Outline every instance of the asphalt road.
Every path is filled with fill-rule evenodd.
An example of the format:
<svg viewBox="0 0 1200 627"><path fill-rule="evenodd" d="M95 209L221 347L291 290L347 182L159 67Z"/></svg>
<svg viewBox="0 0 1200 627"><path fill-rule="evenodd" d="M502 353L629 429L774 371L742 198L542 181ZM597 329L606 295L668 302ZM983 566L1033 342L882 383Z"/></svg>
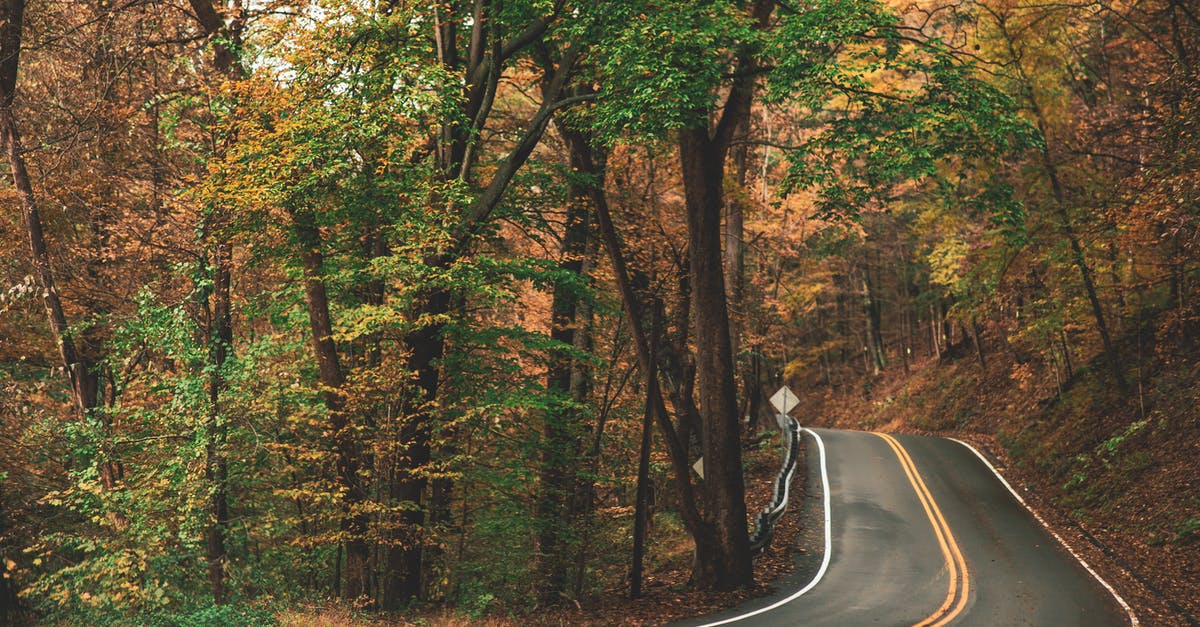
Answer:
<svg viewBox="0 0 1200 627"><path fill-rule="evenodd" d="M1083 626L1128 625L1132 621L1115 597L1043 528L973 451L960 443L942 438L817 430L809 438L808 494L824 489L816 440L823 442L829 497L802 499L806 517L814 525L829 517L828 554L802 557L796 573L776 583L779 592L728 611L684 622L689 625L719 624L727 620L740 625L878 625Z"/></svg>

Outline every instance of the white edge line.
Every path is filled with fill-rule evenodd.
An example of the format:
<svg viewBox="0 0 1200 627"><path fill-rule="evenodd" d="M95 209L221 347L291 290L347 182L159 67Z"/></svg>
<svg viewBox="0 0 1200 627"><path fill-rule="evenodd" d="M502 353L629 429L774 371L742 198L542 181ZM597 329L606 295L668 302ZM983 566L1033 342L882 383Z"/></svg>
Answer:
<svg viewBox="0 0 1200 627"><path fill-rule="evenodd" d="M1049 526L1046 522L1023 498L985 456L972 445L964 441L954 438L947 438L964 446L980 459L1014 497L1042 526L1052 536L1065 548L1067 552L1079 562L1087 572L1107 590L1124 610L1133 627L1138 627L1140 623L1132 608L1110 584L1087 563L1079 554L1075 552L1063 538Z"/></svg>
<svg viewBox="0 0 1200 627"><path fill-rule="evenodd" d="M824 554L821 566L812 580L800 590L768 606L743 614L715 622L702 625L699 627L713 627L735 622L773 610L794 600L805 594L815 587L823 577L826 572L831 560L831 526L830 493L825 448L821 437L815 432L807 428L802 428L814 438L818 446L820 460L824 511Z"/></svg>

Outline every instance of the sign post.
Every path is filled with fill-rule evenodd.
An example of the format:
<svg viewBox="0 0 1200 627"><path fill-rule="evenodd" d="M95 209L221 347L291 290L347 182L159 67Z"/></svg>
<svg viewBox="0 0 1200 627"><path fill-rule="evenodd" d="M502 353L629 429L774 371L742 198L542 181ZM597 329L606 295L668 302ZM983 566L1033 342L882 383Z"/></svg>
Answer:
<svg viewBox="0 0 1200 627"><path fill-rule="evenodd" d="M799 399L785 384L769 399L771 403L778 411L777 420L781 429L785 427L788 413L799 404Z"/></svg>

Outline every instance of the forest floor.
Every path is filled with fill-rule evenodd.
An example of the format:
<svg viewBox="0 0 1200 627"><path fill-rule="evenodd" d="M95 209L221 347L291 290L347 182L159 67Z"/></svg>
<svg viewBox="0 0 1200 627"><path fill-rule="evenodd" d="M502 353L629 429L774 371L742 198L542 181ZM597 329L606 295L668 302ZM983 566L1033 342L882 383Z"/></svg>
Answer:
<svg viewBox="0 0 1200 627"><path fill-rule="evenodd" d="M1067 384L1033 376L1028 367L997 353L982 368L977 358L931 359L869 379L851 378L838 390L823 385L824 394L800 394L810 402L800 409L823 426L951 436L970 441L983 451L1037 512L1132 605L1143 625L1200 625L1200 409L1200 363L1177 358L1161 360L1157 367L1137 372L1129 392L1122 392L1098 367L1083 366Z"/></svg>

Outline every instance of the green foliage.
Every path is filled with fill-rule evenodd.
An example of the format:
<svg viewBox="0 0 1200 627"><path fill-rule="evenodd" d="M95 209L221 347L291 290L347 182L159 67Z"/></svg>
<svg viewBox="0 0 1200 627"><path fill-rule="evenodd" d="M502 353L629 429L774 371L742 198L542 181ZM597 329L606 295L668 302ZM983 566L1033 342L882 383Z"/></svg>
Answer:
<svg viewBox="0 0 1200 627"><path fill-rule="evenodd" d="M263 606L248 606L225 605L201 607L188 612L175 614L166 614L150 617L145 621L149 625L168 627L223 627L233 625L241 627L267 627L278 624L274 608Z"/></svg>
<svg viewBox="0 0 1200 627"><path fill-rule="evenodd" d="M887 202L898 186L905 183L938 193L926 195L927 200L978 211L1015 237L1019 236L1021 205L1013 200L1010 188L987 172L990 164L1031 144L1035 135L1029 124L1017 115L1013 101L1002 92L973 75L974 69L936 39L899 46L884 14L874 16L876 24L859 48L841 43L851 50L827 59L835 76L802 74L786 83L788 89L797 89L796 80L814 81L803 88L812 94L811 114L819 120L819 131L793 151L787 185L792 189L814 189L819 195L818 207L823 215L856 221L861 211ZM966 184L974 171L982 178L981 185ZM835 63L846 56L851 63Z"/></svg>
<svg viewBox="0 0 1200 627"><path fill-rule="evenodd" d="M461 604L467 612L468 617L475 621L482 618L488 607L495 599L494 595L490 593L480 593L472 597L467 601Z"/></svg>
<svg viewBox="0 0 1200 627"><path fill-rule="evenodd" d="M723 0L707 0L699 2L676 1L647 6L637 3L618 3L605 9L606 16L619 30L605 43L601 65L601 99L595 114L595 124L602 134L611 139L626 131L641 137L662 137L666 133L707 123L710 110L716 103L720 87L727 83L731 54L759 45L760 37L740 3Z"/></svg>
<svg viewBox="0 0 1200 627"><path fill-rule="evenodd" d="M1139 420L1133 422L1121 433L1106 440L1096 448L1095 454L1102 458L1108 458L1115 454L1120 446L1127 440L1144 429L1148 422L1147 420Z"/></svg>
<svg viewBox="0 0 1200 627"><path fill-rule="evenodd" d="M1200 518L1189 518L1178 525L1172 541L1178 544L1190 544L1200 539Z"/></svg>
<svg viewBox="0 0 1200 627"><path fill-rule="evenodd" d="M211 373L202 331L188 311L194 295L188 295L182 303L165 304L147 290L142 292L135 314L115 332L110 359L114 372L123 373L113 384L127 395L137 395L141 403L101 408L83 420L62 424L59 429L72 460L68 484L43 496L43 505L76 522L61 532L46 534L31 550L36 577L24 592L45 616L78 619L95 624L127 624L132 618L163 624L216 624L238 615L258 625L267 612L201 607L205 585L202 575L203 534L210 522L208 504L213 486L204 469L205 452L214 440L212 429L222 422L227 430L220 454L232 459L229 481L235 511L252 516L261 506L278 507L271 484L280 476L270 469L278 463L258 452L270 413L277 408L260 406L263 366L296 349L296 345L270 336L248 345L228 360L222 373L227 385L223 401L228 412L213 422L206 388ZM264 521L253 531L243 526L227 529L227 543L236 550L252 540L258 543L288 542L289 525ZM119 459L130 481L109 492L100 485L99 466ZM235 596L264 582L265 574L252 575L242 570L250 564L234 564L228 571ZM117 423L125 427L120 437L115 439L105 425Z"/></svg>

